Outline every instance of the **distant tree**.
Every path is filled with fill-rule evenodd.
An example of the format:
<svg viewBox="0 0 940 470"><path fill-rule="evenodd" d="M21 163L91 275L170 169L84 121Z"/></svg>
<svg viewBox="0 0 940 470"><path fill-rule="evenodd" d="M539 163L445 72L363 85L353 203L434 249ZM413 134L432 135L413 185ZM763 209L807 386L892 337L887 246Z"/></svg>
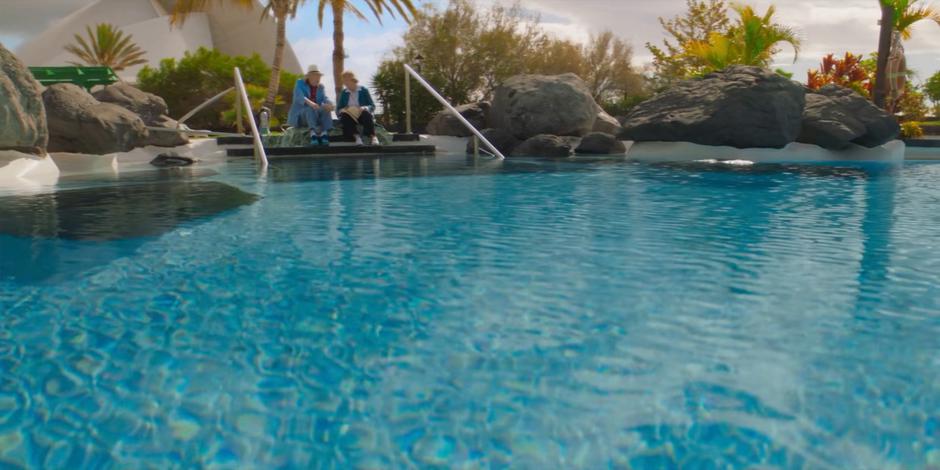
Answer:
<svg viewBox="0 0 940 470"><path fill-rule="evenodd" d="M318 25L322 29L326 9L329 7L332 13L333 25L333 36L334 48L332 57L333 74L336 96L340 95L342 88L341 76L345 66L346 51L344 45L345 40L344 25L344 15L349 13L362 20L366 20L366 16L356 6L352 0L319 0L318 11ZM412 0L361 0L369 9L380 23L383 15L387 12L394 18L396 12L405 20L410 22L417 12Z"/></svg>
<svg viewBox="0 0 940 470"><path fill-rule="evenodd" d="M895 108L902 122L915 122L922 121L930 112L926 102L926 96L919 88L908 82L906 88L899 98Z"/></svg>
<svg viewBox="0 0 940 470"><path fill-rule="evenodd" d="M930 99L933 103L940 105L940 71L938 71L927 80L924 86L924 90L926 94Z"/></svg>
<svg viewBox="0 0 940 470"><path fill-rule="evenodd" d="M663 41L662 47L647 43L646 47L654 57L652 66L654 83L660 88L666 87L678 80L686 78L691 74L690 70L697 70L706 65L698 58L687 54L685 48L688 43L707 41L712 33L725 33L731 24L727 11L727 6L724 0L686 0L687 9L684 14L670 19L659 18L659 21L669 38Z"/></svg>
<svg viewBox="0 0 940 470"><path fill-rule="evenodd" d="M144 57L146 53L133 43L133 37L124 33L111 24L102 23L97 25L94 30L90 26L86 27L87 40L79 35L74 35L75 44L66 46L65 50L78 58L81 62L71 62L69 63L78 66L86 65L91 66L106 66L111 68L115 71L121 71L129 67L148 63Z"/></svg>
<svg viewBox="0 0 940 470"><path fill-rule="evenodd" d="M525 73L551 75L570 73L576 74L583 79L585 76L586 66L581 45L568 40L545 35L541 40L534 53L530 56L525 68L518 73Z"/></svg>
<svg viewBox="0 0 940 470"><path fill-rule="evenodd" d="M687 44L686 48L689 55L698 59L705 64L697 73L705 73L716 70L720 70L732 65L749 65L766 67L770 64L773 57L779 50L780 43L789 44L794 50L794 62L798 56L801 42L793 29L774 22L775 7L771 5L763 15L758 15L751 6L733 5L732 9L738 14L738 18L726 33L712 32L707 41L694 41Z"/></svg>
<svg viewBox="0 0 940 470"><path fill-rule="evenodd" d="M603 102L621 100L625 94L640 94L645 86L645 80L633 65L633 50L631 46L616 36L611 31L607 30L593 36L583 50L584 62L583 77L587 83L596 101Z"/></svg>
<svg viewBox="0 0 940 470"><path fill-rule="evenodd" d="M422 57L421 74L450 101L457 104L491 98L496 88L510 76L526 73L549 74L575 73L585 80L602 105L630 105L628 97L645 93L645 80L632 65L632 48L609 32L598 34L585 45L552 36L544 31L537 16L529 15L517 4L508 7L495 5L483 11L467 0L451 0L443 12L430 4L424 8L404 35L404 44L382 63L372 81L380 100L385 106L385 124L394 128L404 118L403 63L415 64L415 57ZM420 127L441 107L433 101L418 101L425 93L417 90L412 96L413 121Z"/></svg>
<svg viewBox="0 0 940 470"><path fill-rule="evenodd" d="M818 89L829 84L834 84L852 89L866 97L871 97L873 74L864 65L863 56L847 52L842 60L835 58L833 54L829 54L823 58L820 68L816 70L808 70L807 86L812 89Z"/></svg>
<svg viewBox="0 0 940 470"><path fill-rule="evenodd" d="M276 97L279 91L280 79L284 53L286 46L286 25L289 20L295 17L298 9L306 0L267 0L261 15L262 20L272 16L276 25L276 35L274 55L271 67L271 73L264 101L264 105L273 110L275 106ZM177 0L174 4L171 14L171 22L176 25L182 25L190 14L205 11L213 0ZM234 6L251 10L255 5L255 0L217 0L221 3L227 3Z"/></svg>

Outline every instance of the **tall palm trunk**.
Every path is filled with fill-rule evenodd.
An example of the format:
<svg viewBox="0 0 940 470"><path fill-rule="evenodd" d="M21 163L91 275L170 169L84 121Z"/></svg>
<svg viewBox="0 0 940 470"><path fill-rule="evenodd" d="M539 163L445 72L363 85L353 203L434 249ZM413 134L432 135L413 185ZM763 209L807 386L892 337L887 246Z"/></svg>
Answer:
<svg viewBox="0 0 940 470"><path fill-rule="evenodd" d="M333 65L333 74L335 90L337 102L342 91L342 85L341 81L344 64L345 53L344 48L344 24L343 19L344 9L341 1L333 0L332 4L333 22L334 29L333 33L334 49L332 57Z"/></svg>
<svg viewBox="0 0 940 470"><path fill-rule="evenodd" d="M273 113L279 88L283 56L286 44L286 33L287 11L277 11L275 16L277 31L276 44L266 98L265 99L264 106L271 110Z"/></svg>
<svg viewBox="0 0 940 470"><path fill-rule="evenodd" d="M886 104L889 87L887 75L887 67L889 58L891 51L891 43L894 21L894 10L893 6L886 4L885 0L878 0L881 6L882 16L881 20L875 86L873 96L873 100L875 105L881 108L886 108Z"/></svg>

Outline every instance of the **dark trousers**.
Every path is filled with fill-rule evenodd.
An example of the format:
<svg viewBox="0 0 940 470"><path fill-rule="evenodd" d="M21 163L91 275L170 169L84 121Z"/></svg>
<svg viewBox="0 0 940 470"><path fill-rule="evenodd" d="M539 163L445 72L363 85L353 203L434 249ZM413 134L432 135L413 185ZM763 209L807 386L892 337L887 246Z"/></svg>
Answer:
<svg viewBox="0 0 940 470"><path fill-rule="evenodd" d="M362 136L371 137L375 135L375 128L374 119L371 113L363 111L360 116L358 122L346 113L340 113L340 118L343 130L343 135L350 138L358 134L358 125L362 125L363 129Z"/></svg>

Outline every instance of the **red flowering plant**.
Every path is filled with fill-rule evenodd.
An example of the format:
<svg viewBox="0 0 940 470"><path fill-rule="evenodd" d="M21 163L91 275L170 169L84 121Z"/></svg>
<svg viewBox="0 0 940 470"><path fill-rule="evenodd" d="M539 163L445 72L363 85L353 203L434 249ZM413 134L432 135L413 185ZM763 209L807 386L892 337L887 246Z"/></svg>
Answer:
<svg viewBox="0 0 940 470"><path fill-rule="evenodd" d="M818 89L829 84L834 84L852 89L867 97L871 96L873 81L873 73L864 65L862 56L846 52L844 59L836 59L833 54L829 54L823 58L820 70L809 70L807 84L810 89Z"/></svg>

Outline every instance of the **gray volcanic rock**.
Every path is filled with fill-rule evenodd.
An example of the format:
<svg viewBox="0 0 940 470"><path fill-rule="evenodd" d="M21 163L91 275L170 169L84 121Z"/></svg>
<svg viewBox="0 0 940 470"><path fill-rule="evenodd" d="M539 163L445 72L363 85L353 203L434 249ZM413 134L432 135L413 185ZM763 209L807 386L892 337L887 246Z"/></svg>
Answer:
<svg viewBox="0 0 940 470"><path fill-rule="evenodd" d="M521 75L510 78L496 89L490 116L490 127L505 129L519 139L526 139L541 134L583 136L592 130L600 110L585 84L578 76L569 73L555 76L533 75Z"/></svg>
<svg viewBox="0 0 940 470"><path fill-rule="evenodd" d="M114 104L99 102L82 88L72 84L56 84L48 87L42 94L46 111L50 137L49 144L49 152L68 152L92 154L104 154L118 152L125 152L145 144L149 138L149 134L143 121L137 114Z"/></svg>
<svg viewBox="0 0 940 470"><path fill-rule="evenodd" d="M541 134L530 138L521 143L512 151L511 156L561 157L567 157L571 155L572 146L567 140L561 137L547 134Z"/></svg>
<svg viewBox="0 0 940 470"><path fill-rule="evenodd" d="M119 82L108 86L92 93L93 97L103 103L110 103L115 104L131 111L137 114L146 122L151 122L160 117L168 114L168 108L165 101L160 97L156 95L142 91L135 87L126 83Z"/></svg>
<svg viewBox="0 0 940 470"><path fill-rule="evenodd" d="M626 152L626 147L624 143L616 137L608 133L596 132L592 132L581 139L579 146L575 150L575 154L622 154Z"/></svg>
<svg viewBox="0 0 940 470"><path fill-rule="evenodd" d="M517 146L522 142L505 130L488 128L480 131L486 139L490 141L499 151L505 155L510 154L516 146ZM472 138L467 142L466 152L468 155L474 153ZM480 148L485 149L484 145L480 142Z"/></svg>
<svg viewBox="0 0 940 470"><path fill-rule="evenodd" d="M0 44L0 150L5 149L44 155L48 140L48 131L40 84L35 80L30 72L15 56Z"/></svg>
<svg viewBox="0 0 940 470"><path fill-rule="evenodd" d="M900 133L900 128L896 119L853 90L835 85L827 85L818 90L808 92L806 96L806 106L803 116L802 130L797 141L817 145L829 149L838 150L846 148L853 143L869 147L877 147L897 138Z"/></svg>
<svg viewBox="0 0 940 470"><path fill-rule="evenodd" d="M601 132L613 135L618 135L623 129L619 121L614 117L603 111L598 113L592 129L593 132Z"/></svg>
<svg viewBox="0 0 940 470"><path fill-rule="evenodd" d="M92 94L100 102L114 104L138 114L147 126L175 129L178 123L168 116L169 112L165 100L157 95L145 92L125 83L114 83ZM165 132L155 131L150 133L145 145L151 145L163 147L173 147L187 144L189 141L187 137L177 132Z"/></svg>
<svg viewBox="0 0 940 470"><path fill-rule="evenodd" d="M442 110L436 114L428 124L426 130L428 134L433 135L468 137L473 134L448 110ZM486 127L487 119L491 104L485 101L476 103L467 104L456 107L457 111L474 126L478 129Z"/></svg>
<svg viewBox="0 0 940 470"><path fill-rule="evenodd" d="M731 146L739 148L759 147L780 148L796 140L800 133L805 102L805 92L803 86L772 71L757 67L733 66L722 71L709 74L699 79L687 80L639 105L631 111L623 125L622 138L638 141L678 141L717 146Z"/></svg>

